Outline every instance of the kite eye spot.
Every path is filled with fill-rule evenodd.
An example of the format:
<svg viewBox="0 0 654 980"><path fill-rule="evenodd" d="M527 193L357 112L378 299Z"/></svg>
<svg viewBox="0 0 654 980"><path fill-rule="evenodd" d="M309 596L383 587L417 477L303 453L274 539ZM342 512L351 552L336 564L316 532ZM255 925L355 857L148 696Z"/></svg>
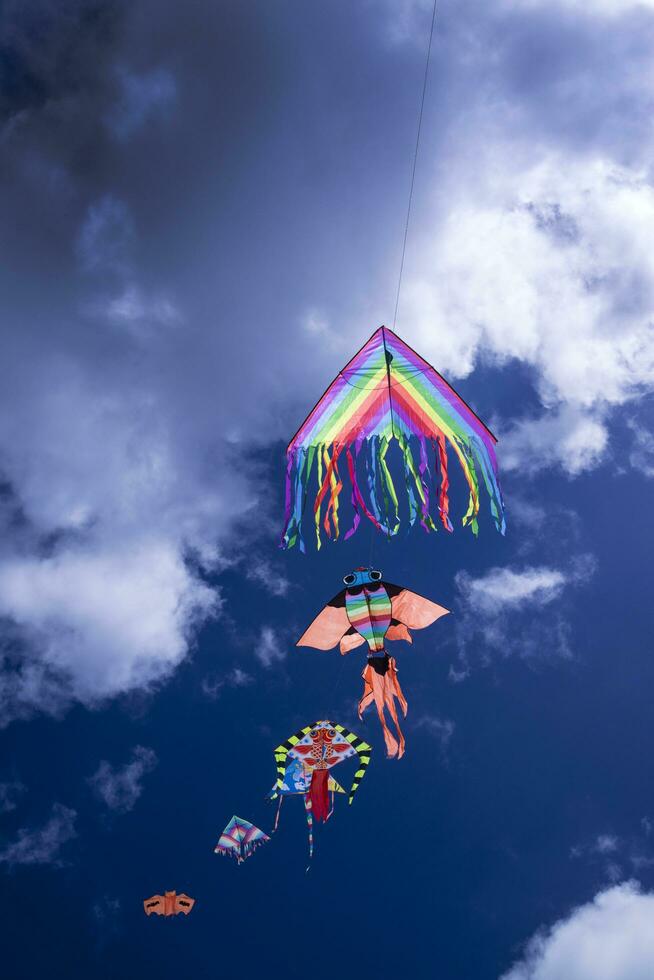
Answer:
<svg viewBox="0 0 654 980"><path fill-rule="evenodd" d="M356 575L352 573L344 576L343 581L345 585L351 585L355 583L356 579Z"/></svg>
<svg viewBox="0 0 654 980"><path fill-rule="evenodd" d="M381 581L382 576L382 572L378 570L371 570L369 573L371 580L376 581Z"/></svg>

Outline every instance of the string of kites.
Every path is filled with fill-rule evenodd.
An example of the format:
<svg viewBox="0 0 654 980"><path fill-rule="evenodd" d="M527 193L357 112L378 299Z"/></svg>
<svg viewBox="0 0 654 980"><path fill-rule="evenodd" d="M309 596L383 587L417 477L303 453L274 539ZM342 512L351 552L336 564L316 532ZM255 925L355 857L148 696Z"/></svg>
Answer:
<svg viewBox="0 0 654 980"><path fill-rule="evenodd" d="M309 531L320 550L323 535L334 540L353 536L364 518L390 539L399 533L402 512L408 511L409 527L419 523L425 532L452 531L448 451L454 454L468 486L468 502L461 520L477 536L482 486L488 497L492 518L499 533L505 533L505 509L499 484L494 435L439 373L389 328L380 327L337 375L290 441L286 455L285 514L281 548L305 550ZM374 703L382 729L388 758L401 758L406 748L397 708L406 717L408 704L399 683L396 659L385 650L387 641L412 641L411 630L426 628L450 610L384 578L380 570L361 566L343 577L344 587L322 609L296 644L325 651L338 646L343 656L358 646L367 646L363 692L358 705L359 718ZM313 853L313 821L326 822L333 813L335 795L346 793L330 771L344 760L356 757L358 763L348 797L350 805L371 759L372 746L342 725L321 719L301 729L274 749L278 777L267 798L279 801L273 832L277 827L284 796L303 796L308 826L310 859ZM233 815L220 837L214 852L234 857L240 864L271 837L248 821ZM144 901L145 912L163 915L189 914L195 900L168 891ZM349 482L352 519L343 535L339 512L340 501ZM388 460L390 450L399 451L402 487L399 492ZM310 486L316 492L309 506Z"/></svg>

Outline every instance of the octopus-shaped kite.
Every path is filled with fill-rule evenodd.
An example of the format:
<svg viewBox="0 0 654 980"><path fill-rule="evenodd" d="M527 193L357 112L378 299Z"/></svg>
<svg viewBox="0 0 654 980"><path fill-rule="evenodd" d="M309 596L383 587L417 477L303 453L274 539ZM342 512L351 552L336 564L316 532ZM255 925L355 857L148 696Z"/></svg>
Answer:
<svg viewBox="0 0 654 980"><path fill-rule="evenodd" d="M450 611L445 608L402 587L383 581L381 570L358 568L343 578L346 588L332 598L297 642L296 646L307 646L323 650L331 649L339 643L341 655L360 645L368 643L368 662L363 672L364 691L358 706L359 718L374 700L382 727L388 756L401 758L405 750L405 740L400 727L395 702L396 697L405 717L407 713L407 702L399 684L395 659L385 651L385 640L403 640L412 643L410 630L425 628ZM385 719L385 708L389 712L397 733L397 739L391 732Z"/></svg>

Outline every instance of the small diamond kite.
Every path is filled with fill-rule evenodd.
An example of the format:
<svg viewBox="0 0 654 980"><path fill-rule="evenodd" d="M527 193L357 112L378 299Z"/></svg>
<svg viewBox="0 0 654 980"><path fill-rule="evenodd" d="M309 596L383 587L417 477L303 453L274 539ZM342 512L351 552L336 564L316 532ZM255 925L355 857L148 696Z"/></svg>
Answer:
<svg viewBox="0 0 654 980"><path fill-rule="evenodd" d="M213 853L234 857L239 864L251 855L256 847L270 840L269 836L248 821L234 815L223 831Z"/></svg>

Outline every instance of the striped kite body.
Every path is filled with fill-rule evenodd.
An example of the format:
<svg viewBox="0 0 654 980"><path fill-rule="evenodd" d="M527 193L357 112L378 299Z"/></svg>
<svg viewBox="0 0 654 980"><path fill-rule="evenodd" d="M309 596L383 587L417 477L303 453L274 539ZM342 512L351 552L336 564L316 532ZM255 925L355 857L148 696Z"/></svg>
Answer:
<svg viewBox="0 0 654 980"><path fill-rule="evenodd" d="M345 593L345 608L348 620L351 625L358 634L363 637L369 648L370 653L384 651L384 639L391 624L392 614L392 605L391 600L383 584L375 583L372 588L363 587L354 594L348 589Z"/></svg>

